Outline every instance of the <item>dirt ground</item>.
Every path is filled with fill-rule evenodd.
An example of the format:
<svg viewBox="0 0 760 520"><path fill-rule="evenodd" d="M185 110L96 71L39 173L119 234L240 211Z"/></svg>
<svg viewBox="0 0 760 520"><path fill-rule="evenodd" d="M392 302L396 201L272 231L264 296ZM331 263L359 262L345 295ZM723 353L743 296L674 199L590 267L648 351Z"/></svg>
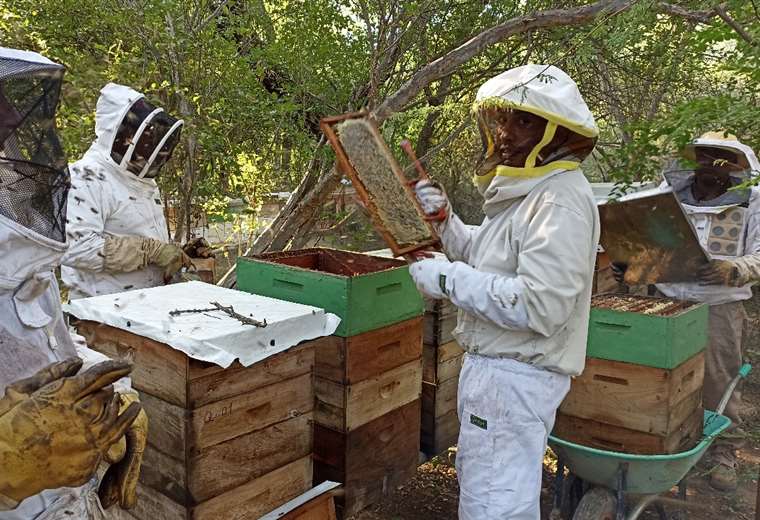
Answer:
<svg viewBox="0 0 760 520"><path fill-rule="evenodd" d="M747 309L750 317L745 342L745 357L755 368L743 388L745 429L747 436L746 447L740 451L739 488L735 493L721 493L712 489L707 482L709 467L700 465L692 471L689 478L688 505L689 520L754 520L760 458L760 411L757 406L760 402L760 297L756 294L755 298L747 304ZM415 478L395 491L390 497L354 516L352 520L452 520L457 518L458 488L455 469L445 457L438 457L420 467ZM552 458L550 453L545 462L542 495L542 520L549 519L553 494ZM642 520L653 520L658 518L656 513L650 511L641 516Z"/></svg>

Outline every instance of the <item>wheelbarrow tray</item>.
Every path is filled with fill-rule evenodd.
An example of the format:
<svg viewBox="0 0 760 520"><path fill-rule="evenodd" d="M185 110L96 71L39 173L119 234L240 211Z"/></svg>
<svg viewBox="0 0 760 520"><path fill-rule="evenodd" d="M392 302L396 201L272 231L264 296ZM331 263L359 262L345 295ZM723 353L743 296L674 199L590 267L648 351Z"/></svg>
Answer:
<svg viewBox="0 0 760 520"><path fill-rule="evenodd" d="M625 492L632 494L657 494L666 492L679 483L688 472L700 459L716 437L730 426L731 422L727 417L706 410L704 416L703 437L693 449L681 453L662 455L637 455L597 449L576 444L553 436L549 436L549 444L557 456L562 459L571 472L587 482L615 490L618 486L618 472L621 464L627 464Z"/></svg>

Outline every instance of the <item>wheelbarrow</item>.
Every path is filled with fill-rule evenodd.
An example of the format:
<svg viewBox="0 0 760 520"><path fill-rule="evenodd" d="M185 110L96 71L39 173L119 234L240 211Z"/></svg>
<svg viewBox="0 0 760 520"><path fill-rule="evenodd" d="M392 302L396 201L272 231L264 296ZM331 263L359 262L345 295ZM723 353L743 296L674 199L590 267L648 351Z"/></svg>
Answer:
<svg viewBox="0 0 760 520"><path fill-rule="evenodd" d="M746 377L751 370L751 366L745 363L727 388L716 411L705 411L702 438L693 449L680 453L664 455L638 455L597 449L576 444L553 436L549 436L549 444L558 458L555 485L555 497L552 518L564 514L573 520L636 520L650 506L654 507L662 520L673 518L686 519L686 511L679 511L673 517L669 517L662 502L673 501L662 496L678 485L680 502L686 500L686 475L699 461L716 438L731 425L730 419L721 415L740 380ZM564 477L565 466L569 469L569 477Z"/></svg>

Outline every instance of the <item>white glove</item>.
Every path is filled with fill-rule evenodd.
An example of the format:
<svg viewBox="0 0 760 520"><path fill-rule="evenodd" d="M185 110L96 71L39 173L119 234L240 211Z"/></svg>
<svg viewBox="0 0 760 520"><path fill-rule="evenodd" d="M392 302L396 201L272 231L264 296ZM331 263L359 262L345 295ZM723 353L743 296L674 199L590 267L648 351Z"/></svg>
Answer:
<svg viewBox="0 0 760 520"><path fill-rule="evenodd" d="M434 299L441 299L447 297L446 290L446 274L453 264L447 260L430 259L426 259L410 264L409 271L411 276L420 292Z"/></svg>
<svg viewBox="0 0 760 520"><path fill-rule="evenodd" d="M428 180L420 180L414 187L416 196L423 210L426 215L437 215L442 209L447 211L449 204L448 199L441 187Z"/></svg>

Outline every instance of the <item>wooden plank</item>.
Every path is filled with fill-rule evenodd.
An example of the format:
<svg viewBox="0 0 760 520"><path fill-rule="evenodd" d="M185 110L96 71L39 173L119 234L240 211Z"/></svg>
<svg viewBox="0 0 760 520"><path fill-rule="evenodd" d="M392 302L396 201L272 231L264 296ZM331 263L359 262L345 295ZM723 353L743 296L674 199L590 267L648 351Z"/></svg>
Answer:
<svg viewBox="0 0 760 520"><path fill-rule="evenodd" d="M453 331L456 327L457 321L457 313L453 313L446 315L426 315L424 322L423 338L424 344L437 345L441 345L453 341Z"/></svg>
<svg viewBox="0 0 760 520"><path fill-rule="evenodd" d="M360 382L379 375L409 362L419 359L422 353L422 317L417 317L412 319L386 327L348 338L346 346L346 369L344 382L350 384Z"/></svg>
<svg viewBox="0 0 760 520"><path fill-rule="evenodd" d="M192 455L188 463L188 470L191 495L196 502L201 502L266 474L310 454L312 450L312 414L308 413L303 415L236 438L226 442L212 446Z"/></svg>
<svg viewBox="0 0 760 520"><path fill-rule="evenodd" d="M670 454L686 451L694 447L701 437L702 432L703 412L701 408L694 412L682 425L667 436L661 436L620 427L558 413L553 433L557 437L578 444L601 449L641 455Z"/></svg>
<svg viewBox="0 0 760 520"><path fill-rule="evenodd" d="M437 362L440 364L452 359L461 357L464 353L464 351L460 345L455 341L451 341L439 346L437 350L438 354Z"/></svg>
<svg viewBox="0 0 760 520"><path fill-rule="evenodd" d="M284 380L288 380L311 372L314 362L314 349L308 345L294 348L271 357L248 367L241 367L240 369L219 371L190 381L188 385L188 399L190 407L195 408L258 389Z"/></svg>
<svg viewBox="0 0 760 520"><path fill-rule="evenodd" d="M435 427L435 437L433 445L434 453L438 454L446 451L451 447L457 445L460 428L460 423L455 409L445 414L436 418Z"/></svg>
<svg viewBox="0 0 760 520"><path fill-rule="evenodd" d="M188 434L188 426L189 412L183 408L166 402L147 393L142 393L140 397L142 405L149 418L148 443L161 452L180 460L185 460L186 452L186 441Z"/></svg>
<svg viewBox="0 0 760 520"><path fill-rule="evenodd" d="M418 359L378 376L347 387L346 416L346 430L351 431L391 411L415 400L419 399L421 391L421 379L422 371L421 360Z"/></svg>
<svg viewBox="0 0 760 520"><path fill-rule="evenodd" d="M685 363L671 370L619 362L588 358L584 373L573 380L570 392L559 409L566 415L588 419L602 423L654 434L666 436L676 429L694 411L675 407L702 387L704 359L701 353Z"/></svg>
<svg viewBox="0 0 760 520"><path fill-rule="evenodd" d="M438 362L437 360L438 356L437 347L433 345L423 344L423 353L422 358L423 368L422 381L434 384L437 382L436 374Z"/></svg>
<svg viewBox="0 0 760 520"><path fill-rule="evenodd" d="M257 519L264 514L311 488L312 474L312 461L310 456L306 456L254 480L204 502L193 508L193 520L240 520ZM153 520L165 517L154 517Z"/></svg>
<svg viewBox="0 0 760 520"><path fill-rule="evenodd" d="M335 494L343 493L340 489L340 484L332 481L325 481L263 516L260 520L306 520L310 519L319 520L334 520L335 516L335 511L333 498ZM314 512L318 513L315 517Z"/></svg>
<svg viewBox="0 0 760 520"><path fill-rule="evenodd" d="M184 460L179 460L161 452L149 444L145 450L140 475L140 482L146 486L166 496L179 505L188 506L194 503L188 492L188 485L186 465Z"/></svg>
<svg viewBox="0 0 760 520"><path fill-rule="evenodd" d="M311 373L307 373L301 376L269 385L252 392L225 399L197 408L191 412L191 446L197 450L218 444L239 436L312 411L314 404L314 396Z"/></svg>
<svg viewBox="0 0 760 520"><path fill-rule="evenodd" d="M166 345L110 326L90 321L79 321L76 326L78 331L87 341L89 347L114 359L130 359L135 366L131 375L133 387L141 392L146 392L170 403L185 407L187 403L186 381L188 372L188 358L185 354Z"/></svg>
<svg viewBox="0 0 760 520"><path fill-rule="evenodd" d="M322 379L337 382L344 382L345 378L346 362L346 344L350 338L346 338L332 335L324 338L315 346L315 360L314 371L316 379Z"/></svg>
<svg viewBox="0 0 760 520"><path fill-rule="evenodd" d="M414 476L418 462L419 452L420 402L417 400L378 418L348 433L339 433L315 424L314 433L315 468L315 483L330 480L345 482L345 498L340 502L345 509L343 514L347 517L382 498Z"/></svg>
<svg viewBox="0 0 760 520"><path fill-rule="evenodd" d="M460 354L460 356L444 360L437 365L437 383L442 384L452 379L458 380L461 370L463 362L463 355Z"/></svg>
<svg viewBox="0 0 760 520"><path fill-rule="evenodd" d="M134 508L128 512L134 518L140 520L190 520L190 516L187 509L181 505L176 503L169 498L154 490L138 482L137 491L137 502Z"/></svg>

